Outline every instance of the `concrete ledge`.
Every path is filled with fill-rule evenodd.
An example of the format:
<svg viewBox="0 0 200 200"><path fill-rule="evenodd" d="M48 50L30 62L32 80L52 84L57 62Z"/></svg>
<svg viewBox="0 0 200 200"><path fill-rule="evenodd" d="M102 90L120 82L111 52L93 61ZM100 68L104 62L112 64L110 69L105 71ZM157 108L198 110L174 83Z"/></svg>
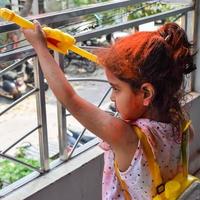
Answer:
<svg viewBox="0 0 200 200"><path fill-rule="evenodd" d="M180 200L200 200L200 182L197 182L197 181L193 183L184 193L179 199Z"/></svg>
<svg viewBox="0 0 200 200"><path fill-rule="evenodd" d="M32 200L39 199L43 200L44 199L53 200L57 199L62 200L71 199L92 200L97 199L95 200L101 199L101 184L103 165L103 151L97 146L95 146L85 152L63 164L50 171L42 176L38 177L22 187L16 190L2 198L4 200L20 200L25 199ZM84 188L88 188L89 192L85 192ZM82 191L79 189L82 188ZM82 178L85 177L85 179Z"/></svg>

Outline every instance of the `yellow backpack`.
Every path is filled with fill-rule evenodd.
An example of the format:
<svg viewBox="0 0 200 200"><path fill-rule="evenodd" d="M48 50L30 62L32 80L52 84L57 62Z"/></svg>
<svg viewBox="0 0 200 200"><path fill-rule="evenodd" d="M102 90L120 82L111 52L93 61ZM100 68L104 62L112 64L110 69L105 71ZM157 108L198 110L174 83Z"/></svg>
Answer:
<svg viewBox="0 0 200 200"><path fill-rule="evenodd" d="M154 184L152 189L152 193L157 195L152 199L155 200L172 200L185 199L184 197L184 193L190 192L190 187L198 189L198 193L199 197L196 196L195 199L197 198L200 199L200 181L198 178L188 174L188 155L187 151L188 145L188 129L191 123L191 121L187 122L186 121L184 125L183 123L182 133L181 154L182 159L183 171L179 173L171 180L165 183L163 182L159 167L159 166L155 160L152 150L149 144L146 136L141 130L139 127L135 126L133 128L143 146L144 153L146 154L147 159L151 173L152 176L154 180ZM124 193L125 200L131 200L131 196L129 193L128 188L125 182L121 179L117 165L116 161L115 164L115 171L117 176L120 183L120 185ZM188 198L188 193L187 195L187 200ZM195 187L193 185L194 182L195 186Z"/></svg>

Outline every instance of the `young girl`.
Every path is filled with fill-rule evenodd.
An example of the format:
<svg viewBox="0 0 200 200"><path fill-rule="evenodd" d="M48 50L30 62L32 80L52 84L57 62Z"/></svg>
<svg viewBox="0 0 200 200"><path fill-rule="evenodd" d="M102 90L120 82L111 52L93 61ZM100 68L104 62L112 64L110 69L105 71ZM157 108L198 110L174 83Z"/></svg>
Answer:
<svg viewBox="0 0 200 200"><path fill-rule="evenodd" d="M181 125L185 117L180 105L180 100L182 100L181 87L183 80L183 75L189 73L195 69L193 62L191 50L191 46L188 41L184 30L174 23L170 23L166 24L157 31L149 32L139 32L119 40L107 50L98 55L99 61L104 67L107 78L113 89L111 99L115 104L116 108L120 115L120 118L114 117L105 112L78 96L49 52L40 26L36 21L35 26L35 30L24 30L25 37L32 44L36 51L44 74L54 94L67 110L76 118L88 129L99 137L109 145L104 145L105 153L105 163L102 186L103 188L102 199L106 200L117 199L121 200L125 198L114 169L114 160L117 163L122 180L126 183L131 199L138 200L143 200L152 199L156 194L152 192L151 188L154 180L151 175L146 157L141 144L132 127L134 125L138 126L146 135L161 171L164 182L173 178L179 172L180 154L180 143Z"/></svg>

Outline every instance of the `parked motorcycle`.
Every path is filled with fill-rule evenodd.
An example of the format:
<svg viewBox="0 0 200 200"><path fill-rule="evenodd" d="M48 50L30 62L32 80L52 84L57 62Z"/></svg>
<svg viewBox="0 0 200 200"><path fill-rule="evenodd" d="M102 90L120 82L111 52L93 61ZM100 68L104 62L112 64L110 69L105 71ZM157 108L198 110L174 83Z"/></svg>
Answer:
<svg viewBox="0 0 200 200"><path fill-rule="evenodd" d="M21 97L21 96L32 88L34 87L34 71L33 67L32 59L28 59L23 63L15 68L14 70L4 73L0 78L0 96L15 100ZM48 88L48 85L45 81L45 92Z"/></svg>
<svg viewBox="0 0 200 200"><path fill-rule="evenodd" d="M84 69L89 73L93 73L96 69L96 64L93 62L92 62L85 58L75 53L71 52L70 52L65 56L64 60L65 58L65 63L64 68L66 68L70 66L70 65L74 65L75 67Z"/></svg>
<svg viewBox="0 0 200 200"><path fill-rule="evenodd" d="M22 79L18 77L18 76L16 72L9 71L2 75L2 79L0 83L0 95L8 98L16 100L22 96L22 92L19 88L24 86L24 83Z"/></svg>

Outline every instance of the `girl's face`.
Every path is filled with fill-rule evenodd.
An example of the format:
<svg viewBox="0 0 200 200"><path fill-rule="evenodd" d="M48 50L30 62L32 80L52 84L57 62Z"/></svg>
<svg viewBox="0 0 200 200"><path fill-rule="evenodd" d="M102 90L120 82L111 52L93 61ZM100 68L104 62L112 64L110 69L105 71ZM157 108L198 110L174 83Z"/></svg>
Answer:
<svg viewBox="0 0 200 200"><path fill-rule="evenodd" d="M117 110L120 114L123 120L133 121L139 118L140 117L144 117L145 112L147 108L148 107L144 106L144 92L140 91L137 91L137 93L132 90L129 84L123 81L122 81L115 76L107 69L105 70L107 78L109 82L112 87L111 102L112 100L115 104Z"/></svg>

